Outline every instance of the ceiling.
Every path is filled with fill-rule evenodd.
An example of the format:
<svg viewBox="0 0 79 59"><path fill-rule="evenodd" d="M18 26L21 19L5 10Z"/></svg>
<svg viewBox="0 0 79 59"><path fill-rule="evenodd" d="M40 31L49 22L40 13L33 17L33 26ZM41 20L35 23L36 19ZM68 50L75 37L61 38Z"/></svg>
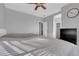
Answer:
<svg viewBox="0 0 79 59"><path fill-rule="evenodd" d="M68 4L66 3L47 3L43 5L45 5L47 9L45 10L41 9L43 8L38 8L38 10L36 12L34 9L36 5L34 4L20 3L5 3L6 8L7 8L18 11L30 14L40 17L44 17L43 18L55 13L61 11L61 8L66 5Z"/></svg>

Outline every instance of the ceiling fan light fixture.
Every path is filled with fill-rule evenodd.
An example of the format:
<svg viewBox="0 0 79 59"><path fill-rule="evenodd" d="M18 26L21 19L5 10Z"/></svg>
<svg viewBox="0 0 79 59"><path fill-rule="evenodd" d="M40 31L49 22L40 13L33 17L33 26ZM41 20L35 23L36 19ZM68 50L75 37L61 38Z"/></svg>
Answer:
<svg viewBox="0 0 79 59"><path fill-rule="evenodd" d="M28 3L31 4L35 4L36 6L34 10L36 10L40 7L44 9L44 10L47 9L43 4L46 4L44 3Z"/></svg>

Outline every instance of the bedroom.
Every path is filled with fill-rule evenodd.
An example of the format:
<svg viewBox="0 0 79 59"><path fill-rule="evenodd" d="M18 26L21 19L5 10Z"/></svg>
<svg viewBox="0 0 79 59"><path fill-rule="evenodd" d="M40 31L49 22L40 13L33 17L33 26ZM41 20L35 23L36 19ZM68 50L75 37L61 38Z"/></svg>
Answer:
<svg viewBox="0 0 79 59"><path fill-rule="evenodd" d="M15 56L62 56L69 55L67 56L74 55L79 55L78 50L79 48L78 48L77 44L78 46L78 41L76 41L77 45L72 44L72 43L64 41L64 40L59 39L60 37L60 28L77 28L77 32L78 30L78 20L74 20L75 19L78 19L78 16L74 18L73 18L73 22L72 19L72 18L68 18L66 14L67 14L67 11L73 8L79 8L78 6L79 4L73 4L75 3L70 4L64 3L47 3L43 4L46 8L46 10L42 10L44 9L42 8L41 7L36 10L34 10L34 9L36 5L36 4L20 3L0 3L0 55L3 56L12 56L10 55ZM77 38L78 40L78 35ZM55 6L57 7L54 7ZM53 7L55 8L52 8ZM56 25L57 24L59 25Z"/></svg>

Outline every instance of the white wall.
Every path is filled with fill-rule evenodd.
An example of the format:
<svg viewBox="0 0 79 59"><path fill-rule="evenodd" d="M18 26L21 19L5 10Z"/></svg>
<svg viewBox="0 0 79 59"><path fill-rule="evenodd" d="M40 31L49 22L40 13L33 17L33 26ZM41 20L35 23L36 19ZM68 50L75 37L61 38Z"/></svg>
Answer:
<svg viewBox="0 0 79 59"><path fill-rule="evenodd" d="M79 21L78 18L79 20L79 14L77 17L73 18L71 18L67 17L67 14L70 9L74 8L78 8L79 10L79 4L75 3L76 4L70 4L66 6L65 5L62 9L62 24L63 28L76 28L77 26L77 24ZM78 21L78 22L77 22L77 21Z"/></svg>
<svg viewBox="0 0 79 59"><path fill-rule="evenodd" d="M62 27L61 14L61 12L57 12L59 13L56 13L44 18L42 21L45 22L47 22L47 36L52 38L56 38L56 23L61 23L61 27ZM54 16L55 16L55 17L54 18Z"/></svg>
<svg viewBox="0 0 79 59"><path fill-rule="evenodd" d="M4 20L5 12L5 8L4 4L0 3L0 28L4 28Z"/></svg>
<svg viewBox="0 0 79 59"><path fill-rule="evenodd" d="M51 16L53 15L49 16L43 19L43 22L47 22L47 37L51 37L52 39L53 35L53 16Z"/></svg>
<svg viewBox="0 0 79 59"><path fill-rule="evenodd" d="M7 29L8 33L33 33L38 34L39 32L39 23L38 22L41 18L31 15L24 13L16 11L9 9L6 8L6 12L5 23L5 28Z"/></svg>
<svg viewBox="0 0 79 59"><path fill-rule="evenodd" d="M78 8L79 10L79 3L73 3L71 4L70 4L66 6L65 5L62 9L62 24L63 28L77 28L77 43L79 46L79 14L77 17L73 18L69 18L67 17L67 13L70 9L74 8Z"/></svg>

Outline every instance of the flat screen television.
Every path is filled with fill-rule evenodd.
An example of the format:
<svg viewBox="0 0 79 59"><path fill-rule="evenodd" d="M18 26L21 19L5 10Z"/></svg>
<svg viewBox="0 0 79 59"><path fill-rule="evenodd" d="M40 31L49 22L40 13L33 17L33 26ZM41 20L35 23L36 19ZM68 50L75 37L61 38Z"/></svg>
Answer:
<svg viewBox="0 0 79 59"><path fill-rule="evenodd" d="M62 28L64 29L60 29L60 39L70 42L74 44L77 44L77 29L75 28Z"/></svg>

